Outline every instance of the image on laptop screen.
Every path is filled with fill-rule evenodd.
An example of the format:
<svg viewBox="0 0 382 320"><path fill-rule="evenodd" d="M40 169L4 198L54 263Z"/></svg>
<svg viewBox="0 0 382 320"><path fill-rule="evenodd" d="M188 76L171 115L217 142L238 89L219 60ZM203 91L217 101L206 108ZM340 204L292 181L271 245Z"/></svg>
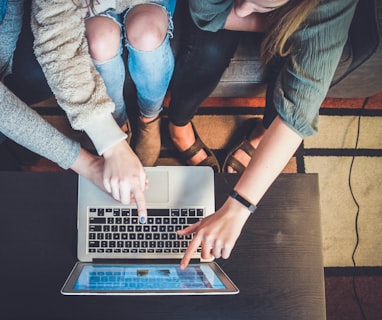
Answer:
<svg viewBox="0 0 382 320"><path fill-rule="evenodd" d="M233 294L238 293L238 290L215 263L198 263L190 264L186 270L181 270L178 264L154 264L150 263L134 264L130 264L78 263L72 272L73 276L63 287L62 292L68 294L126 294L137 295L160 294L186 294L190 295L195 294L225 294L229 293Z"/></svg>

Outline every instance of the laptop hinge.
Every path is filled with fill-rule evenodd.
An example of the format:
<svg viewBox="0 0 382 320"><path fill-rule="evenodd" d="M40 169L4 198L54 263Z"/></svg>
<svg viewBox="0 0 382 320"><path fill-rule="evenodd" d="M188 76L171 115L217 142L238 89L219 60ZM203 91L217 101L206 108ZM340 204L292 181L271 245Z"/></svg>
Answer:
<svg viewBox="0 0 382 320"><path fill-rule="evenodd" d="M180 260L178 259L110 259L100 258L96 258L92 260L93 263L102 264L119 264L117 263L126 264L126 263L133 264L148 264L153 263L158 264L164 264L168 263L173 264L180 264ZM196 263L201 263L200 259L191 259L189 264Z"/></svg>

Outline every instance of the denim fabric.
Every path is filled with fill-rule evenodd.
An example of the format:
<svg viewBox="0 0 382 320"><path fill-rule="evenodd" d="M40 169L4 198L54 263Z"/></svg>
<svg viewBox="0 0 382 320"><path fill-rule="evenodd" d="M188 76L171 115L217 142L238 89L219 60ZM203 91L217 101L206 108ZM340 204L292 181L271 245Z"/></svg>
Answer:
<svg viewBox="0 0 382 320"><path fill-rule="evenodd" d="M131 77L137 89L138 103L141 115L148 118L152 118L159 114L162 110L162 104L168 88L173 72L175 63L173 53L170 44L170 39L173 35L173 23L172 18L175 8L176 0L167 0L163 1L152 1L149 3L158 5L164 8L168 14L169 24L167 36L161 45L153 51L140 51L131 46L126 38L126 46L129 52L128 59L128 66ZM125 19L131 8L125 12Z"/></svg>
<svg viewBox="0 0 382 320"><path fill-rule="evenodd" d="M149 3L158 5L164 8L168 14L169 22L168 34L166 38L160 46L151 52L141 51L134 49L125 38L126 46L128 50L128 59L127 63L131 77L137 89L138 103L141 115L151 118L159 114L162 109L162 105L174 68L174 58L170 43L173 28L172 15L175 9L176 0L168 0L166 1L152 1ZM122 27L121 29L121 46L119 54L114 58L108 61L102 63L94 62L97 69L104 81L108 94L116 105L115 112L112 114L120 126L127 119L126 106L123 97L123 88L125 76L124 63L121 55L122 51ZM122 26L120 17L112 10L108 10L100 16L108 16ZM124 17L128 14L132 7L128 7L125 12Z"/></svg>
<svg viewBox="0 0 382 320"><path fill-rule="evenodd" d="M124 99L123 95L123 91L125 76L125 67L124 62L122 56L122 47L119 54L113 58L103 63L99 63L95 62L95 67L102 77L107 89L107 93L113 101L115 105L115 109L112 115L120 127L126 122L127 118L126 108Z"/></svg>
<svg viewBox="0 0 382 320"><path fill-rule="evenodd" d="M105 11L101 12L98 14L90 14L90 11L85 17L85 19L91 18L95 16L99 16L109 18L113 20L115 22L122 28L121 17L113 8L110 8Z"/></svg>
<svg viewBox="0 0 382 320"><path fill-rule="evenodd" d="M7 0L0 0L0 23L1 23L4 17L7 7Z"/></svg>
<svg viewBox="0 0 382 320"><path fill-rule="evenodd" d="M24 5L24 0L16 0L12 1L8 1L7 13L4 17L3 21L0 25L0 44L1 42L0 51L0 80L4 77L9 70L9 67L12 61L12 57L16 47L16 43L20 33L22 25L22 20L20 17L22 17L24 10L23 3ZM14 18L18 17L18 19Z"/></svg>
<svg viewBox="0 0 382 320"><path fill-rule="evenodd" d="M96 69L102 77L106 87L108 96L111 98L115 105L115 109L112 115L120 127L126 122L127 118L126 106L124 101L123 94L123 89L125 77L125 69L124 62L122 56L122 44L118 53L114 58L107 61L101 63L97 61L93 60ZM112 9L109 9L97 15L98 16L109 18L119 25L121 32L121 42L122 40L122 27L121 18L119 14ZM93 16L88 16L85 18L89 18Z"/></svg>
<svg viewBox="0 0 382 320"><path fill-rule="evenodd" d="M12 61L12 57L15 49L17 40L19 36L22 25L22 18L16 19L14 17L22 17L24 8L23 6L24 0L19 0L9 1L8 6L6 4L7 1L2 1L0 0L1 10L3 10L7 9L7 14L5 15L3 20L0 24L0 80L2 81L3 78L9 71L10 66ZM0 143L4 141L6 138L0 131Z"/></svg>
<svg viewBox="0 0 382 320"><path fill-rule="evenodd" d="M128 45L129 51L128 66L132 79L136 85L138 98L138 105L142 116L149 118L155 117L157 115L161 112L163 100L167 91L172 75L174 67L174 58L170 43L169 37L167 37L161 45L153 51L147 52L139 51Z"/></svg>
<svg viewBox="0 0 382 320"><path fill-rule="evenodd" d="M32 0L24 0L24 13L21 32L19 36L14 54L12 60L12 72L4 78L4 84L17 96L28 105L34 104L47 99L53 95L48 84L43 71L35 56L33 46L34 39L31 28L31 4Z"/></svg>

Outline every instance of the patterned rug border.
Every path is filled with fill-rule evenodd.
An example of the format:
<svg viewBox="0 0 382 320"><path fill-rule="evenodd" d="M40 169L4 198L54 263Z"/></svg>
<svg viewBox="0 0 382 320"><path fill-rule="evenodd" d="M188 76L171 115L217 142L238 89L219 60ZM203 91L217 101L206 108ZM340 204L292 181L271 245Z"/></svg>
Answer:
<svg viewBox="0 0 382 320"><path fill-rule="evenodd" d="M359 267L355 266L357 267L324 267L324 273L325 277L337 277L350 276L348 277L357 276L382 276L382 267L378 266L379 267Z"/></svg>

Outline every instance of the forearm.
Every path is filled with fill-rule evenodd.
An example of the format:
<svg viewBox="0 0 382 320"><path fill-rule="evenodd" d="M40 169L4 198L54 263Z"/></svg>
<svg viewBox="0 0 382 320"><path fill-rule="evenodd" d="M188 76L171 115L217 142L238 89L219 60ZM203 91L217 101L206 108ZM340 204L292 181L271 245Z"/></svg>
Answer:
<svg viewBox="0 0 382 320"><path fill-rule="evenodd" d="M103 172L104 160L102 157L98 157L92 154L81 148L77 158L73 163L70 168L78 174L86 178L91 181L101 189L106 191L103 182Z"/></svg>
<svg viewBox="0 0 382 320"><path fill-rule="evenodd" d="M290 128L277 116L264 135L258 147L247 168L236 185L235 190L253 204L257 204L274 181L285 167L303 140L297 133Z"/></svg>
<svg viewBox="0 0 382 320"><path fill-rule="evenodd" d="M106 89L99 74L96 70L89 54L85 33L85 27L81 11L72 1L61 0L52 2L45 0L35 0L32 6L32 28L35 40L34 45L35 54L46 76L48 82L59 104L65 111L74 129L81 130L88 125L95 119L110 113L114 110L114 105L106 93Z"/></svg>
<svg viewBox="0 0 382 320"><path fill-rule="evenodd" d="M73 1L59 0L53 2L45 0L35 0L32 6L32 28L35 38L34 47L37 58L46 76L48 82L60 106L64 109L73 128L77 130L84 130L89 136L100 154L109 147L117 143L126 137L114 120L112 116L114 104L107 94L105 86L93 63L88 51L88 46L85 34L85 27L82 12Z"/></svg>
<svg viewBox="0 0 382 320"><path fill-rule="evenodd" d="M65 169L69 168L78 156L80 147L78 142L73 141L60 132L46 121L38 114L19 99L0 82L0 131L12 140L38 154L56 163Z"/></svg>

